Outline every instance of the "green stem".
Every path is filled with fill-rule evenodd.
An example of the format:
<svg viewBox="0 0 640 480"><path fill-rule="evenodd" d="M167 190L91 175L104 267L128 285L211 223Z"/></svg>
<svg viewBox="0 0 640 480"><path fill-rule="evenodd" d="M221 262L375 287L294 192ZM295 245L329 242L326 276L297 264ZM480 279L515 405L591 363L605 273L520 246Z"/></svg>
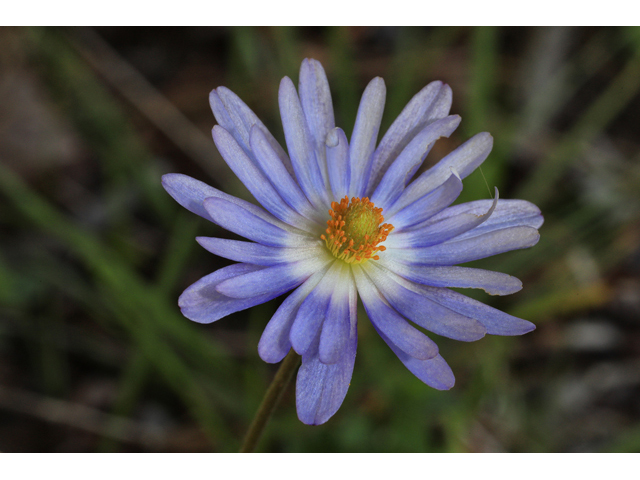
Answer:
<svg viewBox="0 0 640 480"><path fill-rule="evenodd" d="M279 403L282 396L300 362L300 357L292 348L283 361L272 382L268 389L243 441L239 453L250 453L254 451L261 436L273 412Z"/></svg>

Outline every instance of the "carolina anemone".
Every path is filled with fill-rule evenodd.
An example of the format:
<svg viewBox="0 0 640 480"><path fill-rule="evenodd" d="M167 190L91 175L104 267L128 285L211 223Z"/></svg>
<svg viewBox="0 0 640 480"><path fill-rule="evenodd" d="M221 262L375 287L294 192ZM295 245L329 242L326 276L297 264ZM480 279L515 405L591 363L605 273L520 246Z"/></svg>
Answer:
<svg viewBox="0 0 640 480"><path fill-rule="evenodd" d="M462 180L484 161L492 148L492 136L480 132L409 183L437 139L451 134L461 121L458 115L450 115L451 89L441 82L431 82L413 97L376 146L385 99L385 86L382 78L374 78L364 91L350 142L341 128L335 128L331 96L325 72L319 62L309 59L302 61L298 93L289 77L280 83L279 102L288 155L251 110L232 92L223 86L211 92L210 103L218 125L213 128L213 139L223 158L264 209L227 194L185 175L170 174L163 176L163 186L174 199L189 210L250 241L200 237L196 240L211 253L239 262L216 271L187 288L178 301L184 316L196 322L209 323L292 291L268 322L257 348L263 361L279 363L292 348L302 356L296 391L298 417L306 424L323 424L338 410L347 392L356 357L357 335L357 300L359 296L376 331L414 375L433 388L444 390L454 386L454 374L439 353L437 345L418 327L460 341L476 341L486 334L519 335L534 330L535 326L451 290L447 287L480 288L497 295L511 294L523 288L520 280L505 274L454 265L537 244L543 219L537 206L525 201L494 198L451 206L462 190Z"/></svg>

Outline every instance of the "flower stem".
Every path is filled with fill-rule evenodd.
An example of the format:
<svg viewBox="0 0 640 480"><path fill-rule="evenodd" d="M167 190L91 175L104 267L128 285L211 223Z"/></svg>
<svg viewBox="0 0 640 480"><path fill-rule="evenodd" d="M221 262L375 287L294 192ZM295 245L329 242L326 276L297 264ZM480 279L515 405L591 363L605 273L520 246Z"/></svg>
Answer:
<svg viewBox="0 0 640 480"><path fill-rule="evenodd" d="M300 357L292 348L283 361L266 393L246 434L239 452L242 453L249 453L254 451L261 436L273 412L279 403L282 396L301 360Z"/></svg>

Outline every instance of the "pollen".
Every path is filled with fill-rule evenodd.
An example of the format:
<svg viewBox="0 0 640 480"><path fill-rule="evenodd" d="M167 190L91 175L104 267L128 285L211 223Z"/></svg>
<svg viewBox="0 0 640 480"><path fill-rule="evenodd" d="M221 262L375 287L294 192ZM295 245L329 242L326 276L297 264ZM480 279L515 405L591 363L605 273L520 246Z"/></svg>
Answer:
<svg viewBox="0 0 640 480"><path fill-rule="evenodd" d="M383 251L387 248L382 244L394 227L390 224L383 224L382 208L378 208L366 197L362 199L355 197L350 199L346 196L338 202L332 202L331 208L328 212L331 219L327 221L328 227L320 238L325 241L327 247L335 257L347 263L362 263L370 259L379 260L377 253Z"/></svg>

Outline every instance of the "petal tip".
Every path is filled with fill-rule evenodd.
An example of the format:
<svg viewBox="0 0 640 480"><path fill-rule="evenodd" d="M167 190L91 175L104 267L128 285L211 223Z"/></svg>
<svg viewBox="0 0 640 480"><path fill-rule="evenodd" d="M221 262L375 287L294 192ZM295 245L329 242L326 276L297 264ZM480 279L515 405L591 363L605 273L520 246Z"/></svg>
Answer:
<svg viewBox="0 0 640 480"><path fill-rule="evenodd" d="M451 380L443 383L441 385L432 387L434 388L441 391L446 391L452 389L455 385L455 377L452 376Z"/></svg>
<svg viewBox="0 0 640 480"><path fill-rule="evenodd" d="M339 128L337 127L332 129L327 133L327 135L325 141L326 146L330 148L334 148L338 146L340 138L338 132Z"/></svg>
<svg viewBox="0 0 640 480"><path fill-rule="evenodd" d="M167 190L167 189L173 181L173 178L174 180L176 174L170 173L162 175L161 179L161 183L164 189Z"/></svg>

